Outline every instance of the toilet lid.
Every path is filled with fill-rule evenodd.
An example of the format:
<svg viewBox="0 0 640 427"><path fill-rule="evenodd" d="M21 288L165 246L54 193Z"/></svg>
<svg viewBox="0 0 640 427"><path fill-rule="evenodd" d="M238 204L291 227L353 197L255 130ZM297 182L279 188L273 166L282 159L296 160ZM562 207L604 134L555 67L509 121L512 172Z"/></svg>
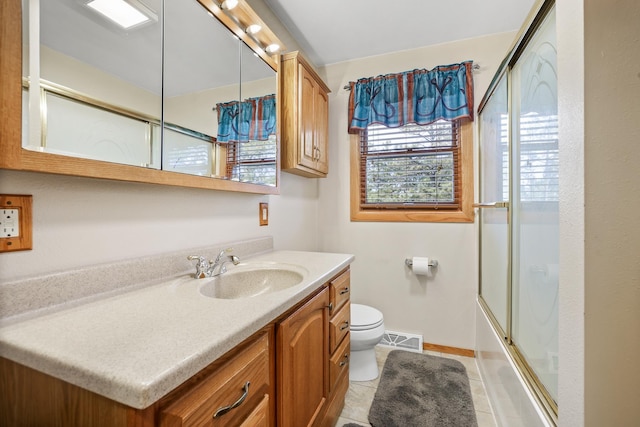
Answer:
<svg viewBox="0 0 640 427"><path fill-rule="evenodd" d="M378 310L369 306L358 304L351 304L351 308L350 312L351 316L351 330L371 329L376 327L383 323L383 314Z"/></svg>

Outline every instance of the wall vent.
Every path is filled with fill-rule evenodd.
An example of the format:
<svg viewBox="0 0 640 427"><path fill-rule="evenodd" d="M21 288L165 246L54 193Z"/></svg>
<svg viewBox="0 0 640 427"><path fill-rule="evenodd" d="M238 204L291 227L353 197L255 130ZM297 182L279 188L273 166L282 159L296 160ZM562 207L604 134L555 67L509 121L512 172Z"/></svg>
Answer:
<svg viewBox="0 0 640 427"><path fill-rule="evenodd" d="M421 335L411 334L403 332L385 331L384 335L380 343L380 345L416 352L422 353L423 347L423 338Z"/></svg>

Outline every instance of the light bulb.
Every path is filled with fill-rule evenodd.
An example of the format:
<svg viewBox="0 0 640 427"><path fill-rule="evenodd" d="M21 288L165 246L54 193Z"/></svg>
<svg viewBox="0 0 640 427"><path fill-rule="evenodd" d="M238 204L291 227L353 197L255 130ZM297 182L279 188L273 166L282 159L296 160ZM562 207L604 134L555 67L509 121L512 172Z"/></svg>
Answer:
<svg viewBox="0 0 640 427"><path fill-rule="evenodd" d="M224 0L221 5L220 7L223 9L227 10L231 10L237 6L238 4L238 0Z"/></svg>
<svg viewBox="0 0 640 427"><path fill-rule="evenodd" d="M254 34L258 33L261 29L262 28L261 25L257 24L251 24L253 25L249 25L246 29L246 33L253 35Z"/></svg>
<svg viewBox="0 0 640 427"><path fill-rule="evenodd" d="M276 53L280 48L281 47L277 44L275 43L267 46L265 49L268 53Z"/></svg>

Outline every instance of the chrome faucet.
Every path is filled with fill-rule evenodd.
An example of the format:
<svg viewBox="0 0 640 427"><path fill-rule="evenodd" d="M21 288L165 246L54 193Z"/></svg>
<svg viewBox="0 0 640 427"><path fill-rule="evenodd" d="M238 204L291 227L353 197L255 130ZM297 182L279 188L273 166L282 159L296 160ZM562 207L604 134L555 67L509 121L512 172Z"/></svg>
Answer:
<svg viewBox="0 0 640 427"><path fill-rule="evenodd" d="M226 255L227 252L230 252L234 249L229 248L227 249L223 249L218 255L213 263L210 262L210 277L217 276L226 272L226 264L231 262L235 265L239 264L240 260L237 256L233 255ZM219 270L216 274L216 267Z"/></svg>
<svg viewBox="0 0 640 427"><path fill-rule="evenodd" d="M207 260L203 256L195 255L191 255L186 258L189 260L197 260L195 277L202 279L202 278L219 276L227 271L226 266L227 263L231 262L235 265L239 265L240 261L239 257L232 255L227 255L227 252L232 251L232 247L221 251L216 258L215 261Z"/></svg>

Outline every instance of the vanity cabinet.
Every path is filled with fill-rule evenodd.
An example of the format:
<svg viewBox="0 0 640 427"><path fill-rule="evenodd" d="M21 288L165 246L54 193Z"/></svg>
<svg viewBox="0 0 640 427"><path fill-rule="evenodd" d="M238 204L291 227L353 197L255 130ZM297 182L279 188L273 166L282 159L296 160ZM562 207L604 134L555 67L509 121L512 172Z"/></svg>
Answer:
<svg viewBox="0 0 640 427"><path fill-rule="evenodd" d="M349 270L347 269L326 284L321 291L279 322L276 329L277 373L277 385L278 427L297 427L334 426L344 405L344 400L348 386L349 338Z"/></svg>
<svg viewBox="0 0 640 427"><path fill-rule="evenodd" d="M330 393L344 400L344 396L348 387L348 372L350 357L350 270L347 269L329 282L330 300L329 310L330 316L330 365L329 369L330 381Z"/></svg>
<svg viewBox="0 0 640 427"><path fill-rule="evenodd" d="M27 425L45 425L71 427L182 427L193 426L230 427L327 427L334 426L342 410L348 386L349 336L349 271L348 267L312 294L187 380L158 401L143 410L134 408L4 358L0 358L0 426ZM223 415L219 411L224 407L230 407Z"/></svg>
<svg viewBox="0 0 640 427"><path fill-rule="evenodd" d="M329 392L329 345L328 316L329 292L327 287L277 325L277 335L278 404L278 427L301 427L319 425Z"/></svg>
<svg viewBox="0 0 640 427"><path fill-rule="evenodd" d="M281 105L280 116L282 125L281 138L282 153L281 166L282 170L307 177L326 177L328 170L328 94L330 90L306 60L297 51L282 55L279 76L281 88Z"/></svg>

